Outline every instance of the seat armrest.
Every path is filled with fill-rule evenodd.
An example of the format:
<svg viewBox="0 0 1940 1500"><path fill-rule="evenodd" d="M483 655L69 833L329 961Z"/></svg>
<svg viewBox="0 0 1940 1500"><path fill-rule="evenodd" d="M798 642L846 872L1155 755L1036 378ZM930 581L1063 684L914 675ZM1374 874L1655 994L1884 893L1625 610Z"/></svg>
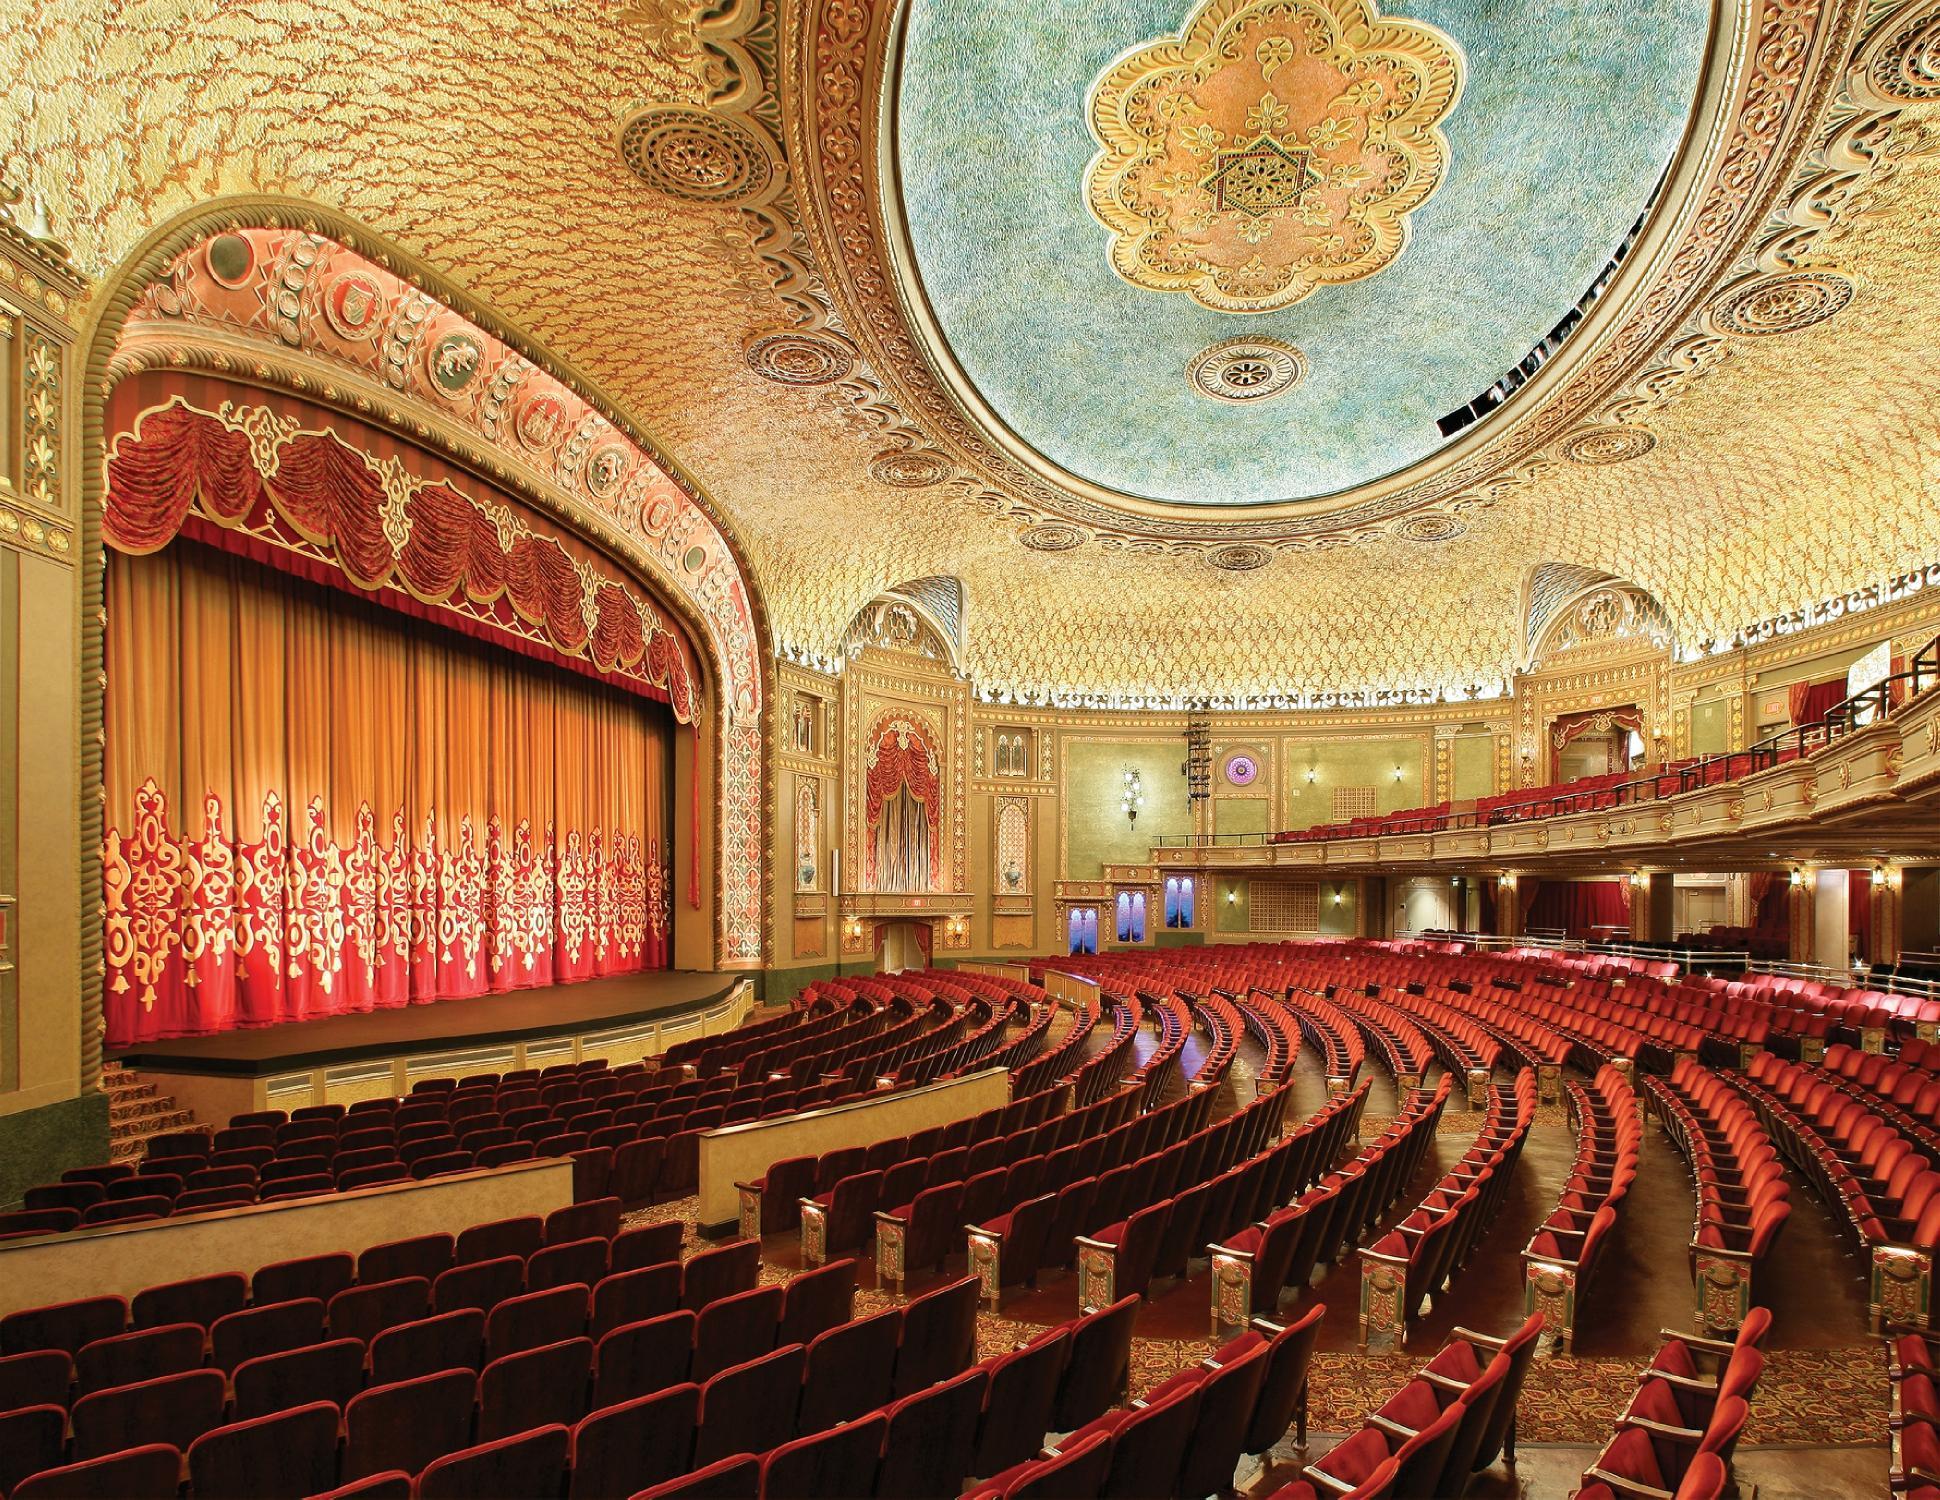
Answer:
<svg viewBox="0 0 1940 1500"><path fill-rule="evenodd" d="M1621 1427L1634 1427L1681 1446L1694 1446L1700 1443L1705 1435L1702 1428L1687 1428L1656 1422L1649 1419L1626 1415L1619 1418L1617 1425Z"/></svg>
<svg viewBox="0 0 1940 1500"><path fill-rule="evenodd" d="M1642 1496L1649 1500L1673 1500L1673 1492L1645 1485L1634 1479L1609 1472L1593 1465L1584 1475L1585 1479L1591 1479L1601 1482L1621 1494Z"/></svg>
<svg viewBox="0 0 1940 1500"><path fill-rule="evenodd" d="M1303 1469L1303 1476L1314 1485L1321 1488L1327 1493L1338 1495L1347 1495L1357 1488L1354 1484L1347 1482L1310 1465ZM1670 1500L1667 1491L1664 1500Z"/></svg>

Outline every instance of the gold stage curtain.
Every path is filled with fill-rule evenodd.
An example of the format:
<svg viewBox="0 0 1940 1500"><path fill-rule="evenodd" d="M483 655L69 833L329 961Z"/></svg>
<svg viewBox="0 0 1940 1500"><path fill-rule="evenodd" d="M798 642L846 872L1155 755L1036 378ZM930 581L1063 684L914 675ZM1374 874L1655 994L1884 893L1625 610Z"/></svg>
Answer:
<svg viewBox="0 0 1940 1500"><path fill-rule="evenodd" d="M108 574L105 888L109 963L106 1000L110 1046L662 967L669 961L671 718L663 706L239 558L180 541L154 556L110 555Z"/></svg>

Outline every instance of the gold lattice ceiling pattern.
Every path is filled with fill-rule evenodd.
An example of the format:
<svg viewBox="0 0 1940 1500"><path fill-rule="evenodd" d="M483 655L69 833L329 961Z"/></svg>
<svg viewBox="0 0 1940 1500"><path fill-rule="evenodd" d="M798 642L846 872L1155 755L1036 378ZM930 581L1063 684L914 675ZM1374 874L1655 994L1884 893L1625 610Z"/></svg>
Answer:
<svg viewBox="0 0 1940 1500"><path fill-rule="evenodd" d="M1813 286L1746 304L1735 333L1695 327L1661 374L1565 458L1556 450L1409 527L1292 550L1230 546L1223 556L1134 540L1039 552L1017 544L1025 526L1057 543L1061 521L988 487L927 483L919 448L885 463L885 425L916 420L872 404L866 367L853 380L801 386L754 374L743 349L802 320L803 286L778 286L745 212L658 193L621 165L619 131L641 107L718 99L722 62L674 0L552 8L484 0L428 8L341 0L234 0L200 13L168 0L0 0L6 94L0 113L0 156L90 270L103 274L164 220L219 193L284 192L336 205L435 265L593 377L696 476L740 531L781 643L833 655L855 611L896 580L940 574L962 579L971 612L967 667L982 684L1163 692L1491 681L1517 656L1522 578L1544 560L1604 568L1655 593L1686 640L1717 633L1940 557L1940 363L1930 356L1931 313L1940 284L1940 138L1927 105L1871 112L1862 147L1801 169L1855 171L1829 230L1813 233L1805 269L1852 291L1834 317L1811 323ZM1931 89L1932 5L1869 8L1914 31L1899 87L1909 99ZM787 165L746 156L776 202L786 208ZM1821 138L1858 112L1834 106Z"/></svg>

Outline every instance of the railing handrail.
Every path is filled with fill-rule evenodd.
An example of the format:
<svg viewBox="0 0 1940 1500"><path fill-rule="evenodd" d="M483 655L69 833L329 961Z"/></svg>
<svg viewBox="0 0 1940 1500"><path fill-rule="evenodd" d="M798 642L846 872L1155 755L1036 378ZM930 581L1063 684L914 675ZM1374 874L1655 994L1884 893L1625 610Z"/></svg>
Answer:
<svg viewBox="0 0 1940 1500"><path fill-rule="evenodd" d="M1900 708L1916 700L1940 681L1940 634L1913 654L1906 667L1827 708L1818 720L1786 729L1742 749L1711 754L1595 790L1570 790L1573 784L1537 790L1514 800L1494 800L1484 813L1425 812L1370 833L1337 835L1341 839L1403 836L1488 826L1517 820L1516 813L1547 807L1545 815L1605 809L1557 807L1580 799L1610 797L1612 807L1659 800L1715 784L1708 779L1710 767L1724 767L1724 782L1739 779L1730 774L1732 762L1750 762L1741 775L1754 775L1784 762L1789 747L1796 759L1807 759L1845 735L1889 719L1894 711L1893 688L1899 682L1909 684ZM1154 848L1202 848L1267 846L1278 835L1190 833L1158 836ZM1659 791L1661 783L1674 775L1678 783L1673 790Z"/></svg>

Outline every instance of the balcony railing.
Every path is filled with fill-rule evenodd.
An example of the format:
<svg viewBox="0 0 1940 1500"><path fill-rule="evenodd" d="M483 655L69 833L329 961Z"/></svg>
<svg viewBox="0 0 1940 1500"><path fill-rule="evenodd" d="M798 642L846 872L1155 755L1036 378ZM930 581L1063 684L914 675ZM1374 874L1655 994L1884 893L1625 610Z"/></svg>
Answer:
<svg viewBox="0 0 1940 1500"><path fill-rule="evenodd" d="M1745 749L1706 756L1618 782L1589 786L1578 783L1514 797L1487 797L1487 806L1459 813L1444 809L1421 809L1418 815L1386 815L1376 827L1358 832L1305 829L1281 834L1184 834L1159 836L1153 843L1159 848L1217 848L1416 835L1496 826L1589 811L1601 811L1661 800L1715 785L1730 783L1794 760L1809 758L1848 735L1883 720L1940 684L1940 635L1915 652L1905 668L1828 708L1819 720L1787 729Z"/></svg>

